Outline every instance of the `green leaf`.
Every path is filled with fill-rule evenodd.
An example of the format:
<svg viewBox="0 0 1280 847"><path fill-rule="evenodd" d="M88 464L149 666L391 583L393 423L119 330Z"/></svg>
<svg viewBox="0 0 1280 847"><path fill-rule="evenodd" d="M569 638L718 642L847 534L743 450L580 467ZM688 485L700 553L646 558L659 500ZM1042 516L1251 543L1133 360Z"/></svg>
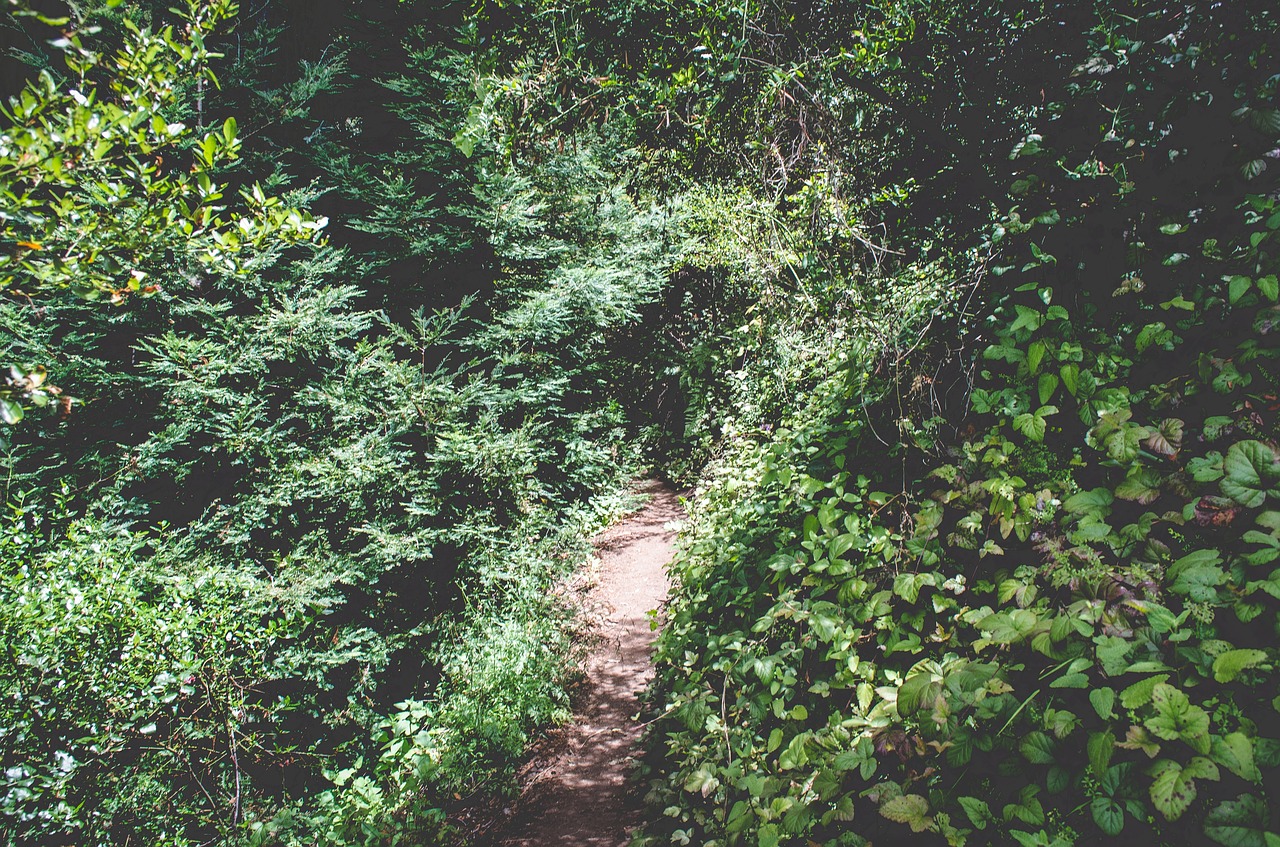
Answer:
<svg viewBox="0 0 1280 847"><path fill-rule="evenodd" d="M1075 397L1078 391L1080 370L1078 366L1073 364L1066 364L1061 367L1059 371L1064 386L1071 395Z"/></svg>
<svg viewBox="0 0 1280 847"><path fill-rule="evenodd" d="M1129 686L1121 693L1120 698L1122 706L1127 709L1136 709L1151 701L1153 692L1156 686L1162 684L1169 678L1169 674L1158 674L1135 683Z"/></svg>
<svg viewBox="0 0 1280 847"><path fill-rule="evenodd" d="M1087 752L1090 764L1096 774L1105 774L1108 770L1115 748L1115 738L1110 732L1092 732L1087 742Z"/></svg>
<svg viewBox="0 0 1280 847"><path fill-rule="evenodd" d="M1173 418L1165 418L1144 443L1152 452L1167 458L1171 458L1177 455L1181 447L1184 433L1184 420Z"/></svg>
<svg viewBox="0 0 1280 847"><path fill-rule="evenodd" d="M1043 324L1044 318L1042 314L1037 310L1020 305L1014 305L1017 317L1007 330L1011 333L1015 333L1022 329L1036 330Z"/></svg>
<svg viewBox="0 0 1280 847"><path fill-rule="evenodd" d="M984 830L988 824L997 821L986 801L972 797L965 796L957 799L970 821L977 830Z"/></svg>
<svg viewBox="0 0 1280 847"><path fill-rule="evenodd" d="M1058 376L1047 373L1039 377L1037 388L1039 403L1043 405L1051 400L1059 385L1060 381Z"/></svg>
<svg viewBox="0 0 1280 847"><path fill-rule="evenodd" d="M1089 700L1100 718L1107 720L1114 717L1114 707L1116 695L1113 689L1109 687L1100 687L1090 691Z"/></svg>
<svg viewBox="0 0 1280 847"><path fill-rule="evenodd" d="M1049 764L1055 761L1054 746L1051 738L1045 732L1035 731L1028 734L1019 744L1019 750L1026 759L1033 764Z"/></svg>
<svg viewBox="0 0 1280 847"><path fill-rule="evenodd" d="M1184 767L1170 760L1162 760L1156 763L1151 772L1154 778L1150 791L1152 801L1158 811L1171 821L1179 819L1195 799L1197 792L1194 780L1198 778L1213 780L1219 779L1218 767L1204 757L1195 757Z"/></svg>
<svg viewBox="0 0 1280 847"><path fill-rule="evenodd" d="M1071 774L1064 768L1055 764L1049 771L1046 778L1046 787L1049 793L1057 794L1067 790L1071 783Z"/></svg>
<svg viewBox="0 0 1280 847"><path fill-rule="evenodd" d="M684 789L691 793L699 793L706 798L720 786L720 782L714 774L712 766L704 764L696 770L689 774L684 783Z"/></svg>
<svg viewBox="0 0 1280 847"><path fill-rule="evenodd" d="M908 824L914 832L922 832L927 830L933 820L928 816L929 806L927 799L921 795L907 794L888 800L879 807L879 811L882 816L894 822Z"/></svg>
<svg viewBox="0 0 1280 847"><path fill-rule="evenodd" d="M17 403L7 398L0 397L0 421L12 426L20 422L24 416L23 408Z"/></svg>
<svg viewBox="0 0 1280 847"><path fill-rule="evenodd" d="M898 690L897 707L899 715L906 717L916 713L926 707L932 707L941 689L941 683L934 681L931 673L924 672L909 676Z"/></svg>
<svg viewBox="0 0 1280 847"><path fill-rule="evenodd" d="M1026 360L1030 375L1034 375L1038 372L1040 364L1043 360L1048 348L1044 341L1038 339L1028 347Z"/></svg>
<svg viewBox="0 0 1280 847"><path fill-rule="evenodd" d="M1082 491L1068 498L1063 504L1063 508L1071 514L1084 515L1090 515L1100 519L1105 519L1110 512L1110 507L1114 500L1111 491L1105 488L1096 488L1088 491Z"/></svg>
<svg viewBox="0 0 1280 847"><path fill-rule="evenodd" d="M1090 811L1097 826L1106 834L1110 836L1118 835L1122 831L1124 823L1124 815L1122 807L1114 799L1100 796L1090 802Z"/></svg>
<svg viewBox="0 0 1280 847"><path fill-rule="evenodd" d="M1043 442L1047 427L1047 423L1039 412L1034 413L1024 413L1016 416L1013 421L1013 428L1035 442Z"/></svg>
<svg viewBox="0 0 1280 847"><path fill-rule="evenodd" d="M1232 681L1245 669L1255 667L1267 661L1268 656L1265 651L1257 649L1233 649L1225 652L1217 656L1213 663L1213 670L1215 681L1222 683L1228 683Z"/></svg>
<svg viewBox="0 0 1280 847"><path fill-rule="evenodd" d="M1253 283L1252 279L1246 276L1237 275L1232 277L1229 282L1228 295L1229 302L1234 305L1238 302L1245 293L1251 288Z"/></svg>
<svg viewBox="0 0 1280 847"><path fill-rule="evenodd" d="M806 747L810 733L802 732L795 736L779 756L778 767L782 770L789 770L802 767L809 762Z"/></svg>
<svg viewBox="0 0 1280 847"><path fill-rule="evenodd" d="M1258 441L1248 440L1235 443L1229 449L1224 460L1224 478L1221 483L1223 494L1243 506L1254 508L1263 505L1268 491L1280 474L1276 467L1276 458L1270 447Z"/></svg>
<svg viewBox="0 0 1280 847"><path fill-rule="evenodd" d="M1255 763L1253 740L1241 732L1237 731L1221 737L1217 736L1213 737L1210 756L1213 761L1225 767L1230 771L1241 778L1255 783L1261 781L1261 774Z"/></svg>
<svg viewBox="0 0 1280 847"><path fill-rule="evenodd" d="M1217 586L1225 582L1226 574L1220 566L1221 556L1216 550L1199 550L1184 556L1171 565L1166 572L1166 579L1171 581L1170 588L1177 593L1182 594L1197 602L1211 602L1217 598Z"/></svg>
<svg viewBox="0 0 1280 847"><path fill-rule="evenodd" d="M1159 487L1162 481L1161 475L1151 469L1133 466L1125 479L1116 487L1115 494L1119 499L1137 502L1144 505L1148 504L1158 499L1160 492Z"/></svg>
<svg viewBox="0 0 1280 847"><path fill-rule="evenodd" d="M1153 346L1163 347L1173 339L1173 333L1167 329L1166 324L1162 322L1154 322L1143 327L1135 339L1135 349L1140 354Z"/></svg>
<svg viewBox="0 0 1280 847"><path fill-rule="evenodd" d="M1187 695L1172 685L1162 683L1155 686L1152 692L1152 701L1157 714L1145 722L1146 728L1159 738L1166 740L1182 740L1201 753L1209 753L1209 716L1204 710L1191 704Z"/></svg>
<svg viewBox="0 0 1280 847"><path fill-rule="evenodd" d="M1241 794L1234 800L1224 801L1213 808L1205 817L1204 832L1212 840L1225 847L1269 847L1266 830L1270 822L1270 816L1266 805L1253 795Z"/></svg>

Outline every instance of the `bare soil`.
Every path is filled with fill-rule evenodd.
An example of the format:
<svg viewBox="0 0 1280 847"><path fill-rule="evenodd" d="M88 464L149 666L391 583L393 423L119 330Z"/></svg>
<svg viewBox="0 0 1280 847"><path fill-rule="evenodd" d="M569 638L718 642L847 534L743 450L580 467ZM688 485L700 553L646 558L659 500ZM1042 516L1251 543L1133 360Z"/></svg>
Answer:
<svg viewBox="0 0 1280 847"><path fill-rule="evenodd" d="M639 752L641 706L638 696L652 678L651 651L655 635L650 616L666 599L667 581L665 567L673 555L674 523L685 516L675 492L657 482L648 482L640 489L652 497L642 510L609 529L595 540L600 560L595 582L586 599L591 637L585 661L585 678L572 723L552 734L537 747L522 775L523 791L505 833L490 842L497 847L625 847L639 822L640 799L627 781Z"/></svg>

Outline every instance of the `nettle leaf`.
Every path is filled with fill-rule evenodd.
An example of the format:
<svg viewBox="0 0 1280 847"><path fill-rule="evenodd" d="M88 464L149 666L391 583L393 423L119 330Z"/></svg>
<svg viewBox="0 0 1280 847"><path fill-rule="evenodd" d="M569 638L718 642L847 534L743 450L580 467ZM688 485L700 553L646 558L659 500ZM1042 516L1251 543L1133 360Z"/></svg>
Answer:
<svg viewBox="0 0 1280 847"><path fill-rule="evenodd" d="M888 800L879 807L880 814L891 821L908 824L913 831L918 833L928 830L932 822L932 818L928 815L929 807L927 799L921 795L907 794Z"/></svg>
<svg viewBox="0 0 1280 847"><path fill-rule="evenodd" d="M1125 407L1101 412L1098 422L1089 432L1087 440L1091 445L1106 452L1111 458L1124 463L1133 462L1139 455L1141 441L1149 435L1148 428L1129 422L1132 413ZM1120 395L1112 399L1127 403L1127 398Z"/></svg>
<svg viewBox="0 0 1280 847"><path fill-rule="evenodd" d="M1173 761L1163 760L1156 763L1150 771L1154 779L1150 789L1150 796L1157 810L1170 821L1176 821L1187 811L1197 795L1195 779L1219 780L1220 776L1217 766L1205 757L1194 757L1185 767Z"/></svg>
<svg viewBox="0 0 1280 847"><path fill-rule="evenodd" d="M1168 458L1174 458L1181 448L1184 432L1184 420L1166 417L1144 442L1148 449L1152 452Z"/></svg>
<svg viewBox="0 0 1280 847"><path fill-rule="evenodd" d="M1270 823L1270 816L1266 805L1253 795L1241 794L1234 800L1225 801L1217 805L1205 816L1204 831L1206 836L1225 847L1272 847L1275 843L1266 831Z"/></svg>
<svg viewBox="0 0 1280 847"><path fill-rule="evenodd" d="M986 635L986 640L1000 644L1011 644L1022 640L1034 631L1040 622L1038 616L1032 610L1017 609L1007 613L995 613L984 618L976 624Z"/></svg>
<svg viewBox="0 0 1280 847"><path fill-rule="evenodd" d="M1152 702L1157 714L1145 722L1145 727L1158 737L1165 740L1182 740L1202 754L1209 752L1210 746L1209 729L1210 723L1208 714L1200 707L1192 705L1187 695L1172 685L1160 683L1152 691Z"/></svg>
<svg viewBox="0 0 1280 847"><path fill-rule="evenodd" d="M994 823L996 819L987 802L977 798L965 796L957 799L975 829L984 830L989 823Z"/></svg>
<svg viewBox="0 0 1280 847"><path fill-rule="evenodd" d="M1267 661L1268 656L1265 651L1257 649L1233 649L1225 652L1216 657L1213 663L1213 670L1215 681L1222 683L1228 683L1234 680L1243 670L1260 665Z"/></svg>
<svg viewBox="0 0 1280 847"><path fill-rule="evenodd" d="M1053 741L1045 732L1035 731L1028 734L1019 744L1019 750L1026 759L1033 764L1049 764L1055 761Z"/></svg>
<svg viewBox="0 0 1280 847"><path fill-rule="evenodd" d="M1128 656L1134 646L1133 642L1117 636L1098 636L1094 638L1096 655L1104 671L1109 676L1116 676L1125 672L1129 668Z"/></svg>
<svg viewBox="0 0 1280 847"><path fill-rule="evenodd" d="M1224 478L1221 483L1223 494L1243 506L1253 509L1264 504L1267 495L1280 477L1280 472L1274 452L1266 445L1254 439L1235 443L1229 449L1224 460Z"/></svg>
<svg viewBox="0 0 1280 847"><path fill-rule="evenodd" d="M893 592L909 603L915 603L923 587L937 585L937 580L935 574L928 572L922 573L902 573L895 577Z"/></svg>

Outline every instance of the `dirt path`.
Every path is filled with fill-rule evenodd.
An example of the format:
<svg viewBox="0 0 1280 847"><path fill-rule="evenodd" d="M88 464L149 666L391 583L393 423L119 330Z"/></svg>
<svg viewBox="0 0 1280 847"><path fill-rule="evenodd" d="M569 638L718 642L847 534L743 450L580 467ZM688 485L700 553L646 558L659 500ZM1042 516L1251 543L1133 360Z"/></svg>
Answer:
<svg viewBox="0 0 1280 847"><path fill-rule="evenodd" d="M597 581L588 600L588 608L597 609L598 637L586 661L587 682L572 724L551 738L535 755L525 773L525 786L516 818L507 835L494 842L501 847L626 847L631 829L638 823L639 799L626 785L641 732L637 717L640 707L637 696L652 678L650 655L654 635L647 612L659 607L667 593L665 566L671 559L674 532L669 524L685 517L674 491L652 481L641 489L653 498L641 511L606 531L596 541L601 560Z"/></svg>

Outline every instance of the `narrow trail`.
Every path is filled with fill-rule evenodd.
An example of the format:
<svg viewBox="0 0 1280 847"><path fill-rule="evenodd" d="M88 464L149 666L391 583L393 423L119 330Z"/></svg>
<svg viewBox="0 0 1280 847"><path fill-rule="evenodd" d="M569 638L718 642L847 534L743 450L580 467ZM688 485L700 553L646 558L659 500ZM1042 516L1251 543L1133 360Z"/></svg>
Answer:
<svg viewBox="0 0 1280 847"><path fill-rule="evenodd" d="M585 692L572 724L555 735L536 752L524 775L524 788L516 818L507 834L494 842L499 847L624 847L639 820L640 800L627 785L641 732L637 716L640 709L638 695L652 678L651 652L654 635L647 612L658 608L667 595L666 566L673 552L674 531L670 524L685 517L675 493L658 482L647 482L640 490L653 498L641 511L611 528L595 540L600 556L598 579L588 598L588 608L598 610L596 639L587 658Z"/></svg>

